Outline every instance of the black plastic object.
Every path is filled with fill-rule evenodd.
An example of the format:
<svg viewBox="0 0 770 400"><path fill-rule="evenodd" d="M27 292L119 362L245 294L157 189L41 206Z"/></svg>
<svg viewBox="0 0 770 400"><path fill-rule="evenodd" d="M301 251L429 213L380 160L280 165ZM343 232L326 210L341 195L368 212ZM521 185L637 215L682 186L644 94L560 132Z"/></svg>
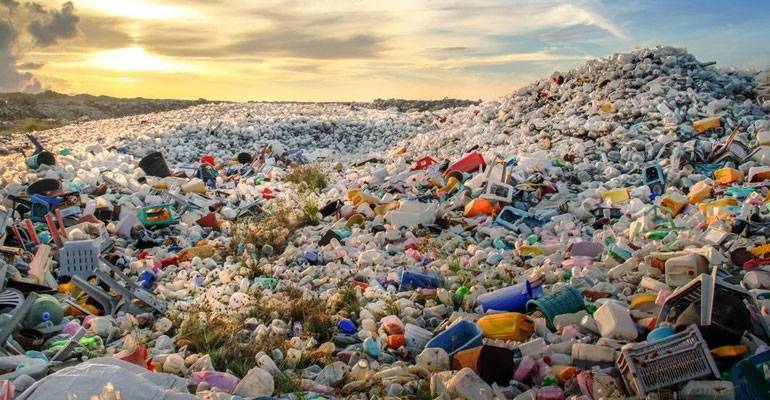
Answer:
<svg viewBox="0 0 770 400"><path fill-rule="evenodd" d="M242 152L237 155L237 159L240 164L249 164L253 161L253 157L250 153Z"/></svg>
<svg viewBox="0 0 770 400"><path fill-rule="evenodd" d="M714 303L714 307L712 315L712 323L708 326L699 326L700 331L710 348L714 348L722 346L738 345L745 331L749 331L752 329L751 322L751 316L745 304L738 297L728 296L719 296ZM681 331L691 324L699 325L700 321L700 302L696 301L689 305L678 317L674 326L676 331Z"/></svg>
<svg viewBox="0 0 770 400"><path fill-rule="evenodd" d="M338 239L336 240L340 241L343 239L332 230L328 230L322 237L319 241L319 245L324 246L330 243L332 239Z"/></svg>
<svg viewBox="0 0 770 400"><path fill-rule="evenodd" d="M338 200L333 200L322 207L319 211L322 216L325 217L329 216L335 213L343 205L342 201Z"/></svg>
<svg viewBox="0 0 770 400"><path fill-rule="evenodd" d="M28 186L27 190L27 194L31 196L35 194L41 194L39 195L49 196L62 194L62 185L60 181L55 179L42 179L35 182Z"/></svg>
<svg viewBox="0 0 770 400"><path fill-rule="evenodd" d="M496 383L502 386L508 386L514 374L514 355L512 349L488 345L484 345L481 350L478 361L479 374L482 379L489 384Z"/></svg>
<svg viewBox="0 0 770 400"><path fill-rule="evenodd" d="M154 152L147 155L139 161L139 166L147 175L152 176L164 178L169 176L172 174L166 163L166 162L163 156L160 152Z"/></svg>

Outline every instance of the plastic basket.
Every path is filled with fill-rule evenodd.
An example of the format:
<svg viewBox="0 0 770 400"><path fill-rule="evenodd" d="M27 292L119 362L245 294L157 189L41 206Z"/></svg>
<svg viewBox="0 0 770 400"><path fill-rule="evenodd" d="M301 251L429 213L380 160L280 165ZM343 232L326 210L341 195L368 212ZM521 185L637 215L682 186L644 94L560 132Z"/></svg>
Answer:
<svg viewBox="0 0 770 400"><path fill-rule="evenodd" d="M691 325L686 330L658 341L637 345L628 346L622 349L617 362L618 368L629 391L643 398L648 392L693 380L711 376L718 377L719 373L707 345L696 326Z"/></svg>
<svg viewBox="0 0 770 400"><path fill-rule="evenodd" d="M435 347L444 349L450 356L462 350L471 348L481 346L483 341L481 329L474 323L462 320L436 336L427 342L425 348L433 348Z"/></svg>
<svg viewBox="0 0 770 400"><path fill-rule="evenodd" d="M542 297L536 300L529 300L526 304L526 309L528 313L540 312L546 318L548 326L553 329L553 319L557 316L562 314L573 313L585 308L584 300L581 292L576 287L568 286L551 295Z"/></svg>
<svg viewBox="0 0 770 400"><path fill-rule="evenodd" d="M736 399L747 400L758 400L770 398L770 382L764 372L764 366L770 366L770 351L767 351L745 359L734 366L731 371L731 380L735 387L735 391Z"/></svg>
<svg viewBox="0 0 770 400"><path fill-rule="evenodd" d="M99 264L99 256L101 253L101 248L102 238L89 240L69 241L65 242L63 246L58 252L59 260L59 265L58 274L60 277L67 276L69 277L78 276L86 280L93 276Z"/></svg>

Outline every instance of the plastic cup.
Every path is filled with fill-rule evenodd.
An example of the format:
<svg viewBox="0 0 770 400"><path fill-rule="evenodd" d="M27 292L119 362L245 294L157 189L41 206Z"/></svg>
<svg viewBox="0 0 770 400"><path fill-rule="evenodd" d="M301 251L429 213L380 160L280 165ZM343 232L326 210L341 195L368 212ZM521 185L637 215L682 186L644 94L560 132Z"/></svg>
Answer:
<svg viewBox="0 0 770 400"><path fill-rule="evenodd" d="M163 156L160 152L154 152L147 155L139 161L139 166L147 175L152 176L159 177L163 178L172 175L170 169L169 169Z"/></svg>
<svg viewBox="0 0 770 400"><path fill-rule="evenodd" d="M56 164L56 159L54 154L50 152L46 151L42 151L24 159L28 168L34 170L38 169L42 165L48 165L52 166Z"/></svg>

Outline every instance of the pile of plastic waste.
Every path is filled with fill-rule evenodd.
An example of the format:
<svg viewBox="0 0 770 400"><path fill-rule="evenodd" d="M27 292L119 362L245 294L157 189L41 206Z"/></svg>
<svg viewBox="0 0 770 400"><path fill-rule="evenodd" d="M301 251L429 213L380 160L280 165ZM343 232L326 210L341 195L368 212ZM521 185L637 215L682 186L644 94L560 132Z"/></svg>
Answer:
<svg viewBox="0 0 770 400"><path fill-rule="evenodd" d="M770 106L751 74L720 70L676 48L654 48L618 54L539 81L498 100L456 109L414 112L316 104L209 104L178 111L78 124L14 139L27 153L2 159L2 207L0 216L0 399L240 399L403 398L556 400L561 399L770 399Z"/></svg>

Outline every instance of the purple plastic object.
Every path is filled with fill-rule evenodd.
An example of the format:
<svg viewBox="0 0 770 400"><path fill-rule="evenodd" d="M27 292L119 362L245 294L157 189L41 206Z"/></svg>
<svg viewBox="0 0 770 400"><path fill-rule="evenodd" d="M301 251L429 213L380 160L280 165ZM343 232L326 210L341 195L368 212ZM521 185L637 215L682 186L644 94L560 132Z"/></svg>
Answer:
<svg viewBox="0 0 770 400"><path fill-rule="evenodd" d="M533 371L536 366L536 362L530 356L526 356L522 358L522 359L514 375L514 379L519 382L523 382L527 377L531 375Z"/></svg>
<svg viewBox="0 0 770 400"><path fill-rule="evenodd" d="M224 372L210 371L201 371L199 372L193 372L191 381L194 385L198 385L203 382L207 383L210 389L215 389L222 392L228 393L232 393L240 380L236 377L230 374Z"/></svg>

